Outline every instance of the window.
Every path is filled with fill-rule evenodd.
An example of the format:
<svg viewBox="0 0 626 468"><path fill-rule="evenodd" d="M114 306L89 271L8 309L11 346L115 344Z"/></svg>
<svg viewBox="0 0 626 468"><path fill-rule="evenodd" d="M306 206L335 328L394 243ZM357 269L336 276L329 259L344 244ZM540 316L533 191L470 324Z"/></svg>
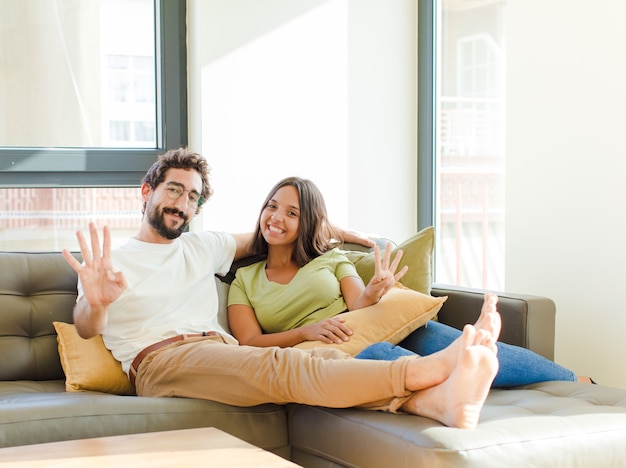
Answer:
<svg viewBox="0 0 626 468"><path fill-rule="evenodd" d="M420 75L419 164L420 226L435 225L436 235L435 282L498 290L504 290L504 160L505 156L504 69L505 65L503 12L506 0L481 0L470 2L458 0L433 0L420 3Z"/></svg>
<svg viewBox="0 0 626 468"><path fill-rule="evenodd" d="M75 245L73 231L85 228L89 219L112 224L114 229L125 230L130 225L136 228L141 206L138 188L142 176L161 151L187 143L186 78L186 0L92 0L88 2L23 0L0 3L0 140L0 249L58 249L58 239L70 234L72 241L59 247Z"/></svg>
<svg viewBox="0 0 626 468"><path fill-rule="evenodd" d="M78 247L75 236L76 230L82 230L86 233L88 222L93 221L100 227L106 224L111 230L113 237L113 243L116 247L130 236L136 234L138 224L141 218L141 201L139 189L118 187L110 188L0 188L0 250L11 251L56 251L66 248L71 250Z"/></svg>
<svg viewBox="0 0 626 468"><path fill-rule="evenodd" d="M187 3L183 0L98 0L88 2L23 0L2 3L0 34L0 101L4 117L0 119L0 187L55 186L135 186L145 171L163 149L187 143L185 17Z"/></svg>

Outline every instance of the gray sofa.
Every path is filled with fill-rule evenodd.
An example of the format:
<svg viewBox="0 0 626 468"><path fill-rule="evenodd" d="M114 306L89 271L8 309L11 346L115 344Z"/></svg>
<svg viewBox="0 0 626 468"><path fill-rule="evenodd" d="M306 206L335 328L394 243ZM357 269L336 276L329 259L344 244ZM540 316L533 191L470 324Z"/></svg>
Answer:
<svg viewBox="0 0 626 468"><path fill-rule="evenodd" d="M258 446L309 467L357 466L362 467L441 466L626 466L626 391L597 385L554 382L507 390L492 390L485 405L478 428L470 431L448 428L430 419L408 415L349 409L340 410L300 405L279 406L270 404L249 408L239 408L208 401L172 398L148 398L91 392L66 392L53 321L71 322L76 292L76 276L59 253L0 253L0 447L31 444L62 440L208 426L214 426ZM502 340L529 348L549 358L553 358L555 305L550 299L530 296L501 294L499 308L503 317ZM431 294L449 296L438 316L441 321L457 327L475 320L482 301L482 292L458 288L446 288L435 285ZM216 279L223 302L228 285Z"/></svg>

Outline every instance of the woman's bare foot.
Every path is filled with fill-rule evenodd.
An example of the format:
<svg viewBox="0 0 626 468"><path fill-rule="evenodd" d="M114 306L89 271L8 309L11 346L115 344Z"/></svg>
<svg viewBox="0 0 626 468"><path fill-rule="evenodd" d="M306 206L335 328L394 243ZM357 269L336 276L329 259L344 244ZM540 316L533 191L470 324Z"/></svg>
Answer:
<svg viewBox="0 0 626 468"><path fill-rule="evenodd" d="M474 326L478 330L486 330L494 339L494 341L498 341L501 330L501 317L497 309L498 296L492 293L486 293L480 315Z"/></svg>
<svg viewBox="0 0 626 468"><path fill-rule="evenodd" d="M450 377L441 384L416 392L401 408L406 412L431 418L451 427L470 429L475 428L479 422L480 413L490 389L491 384L498 370L498 361L495 354L487 347L480 344L473 344L462 350L458 363Z"/></svg>
<svg viewBox="0 0 626 468"><path fill-rule="evenodd" d="M595 384L595 383L590 377L584 376L577 376L577 381L579 382L591 384Z"/></svg>

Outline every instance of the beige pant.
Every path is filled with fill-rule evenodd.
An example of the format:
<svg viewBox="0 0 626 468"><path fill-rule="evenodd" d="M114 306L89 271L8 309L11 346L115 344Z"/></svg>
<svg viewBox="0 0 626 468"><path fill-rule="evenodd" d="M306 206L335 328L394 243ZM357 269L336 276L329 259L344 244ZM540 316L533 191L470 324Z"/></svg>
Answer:
<svg viewBox="0 0 626 468"><path fill-rule="evenodd" d="M330 349L303 351L298 349L272 347L264 348L226 344L221 337L196 337L177 342L147 355L137 369L136 384L137 394L142 396L163 397L181 397L207 399L237 406L251 406L266 403L286 404L290 402L329 407L351 407L355 406L396 412L411 393L405 389L406 357L393 361L382 361L354 359L347 353Z"/></svg>

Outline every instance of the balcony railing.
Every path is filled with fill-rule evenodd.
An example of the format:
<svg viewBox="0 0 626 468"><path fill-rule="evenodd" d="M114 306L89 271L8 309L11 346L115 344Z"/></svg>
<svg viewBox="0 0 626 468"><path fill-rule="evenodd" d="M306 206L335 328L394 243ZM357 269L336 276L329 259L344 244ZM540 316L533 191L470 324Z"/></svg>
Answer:
<svg viewBox="0 0 626 468"><path fill-rule="evenodd" d="M438 158L437 229L436 278L438 282L490 289L504 289L504 283L504 110L500 100L495 99L446 97L441 100L441 116Z"/></svg>

